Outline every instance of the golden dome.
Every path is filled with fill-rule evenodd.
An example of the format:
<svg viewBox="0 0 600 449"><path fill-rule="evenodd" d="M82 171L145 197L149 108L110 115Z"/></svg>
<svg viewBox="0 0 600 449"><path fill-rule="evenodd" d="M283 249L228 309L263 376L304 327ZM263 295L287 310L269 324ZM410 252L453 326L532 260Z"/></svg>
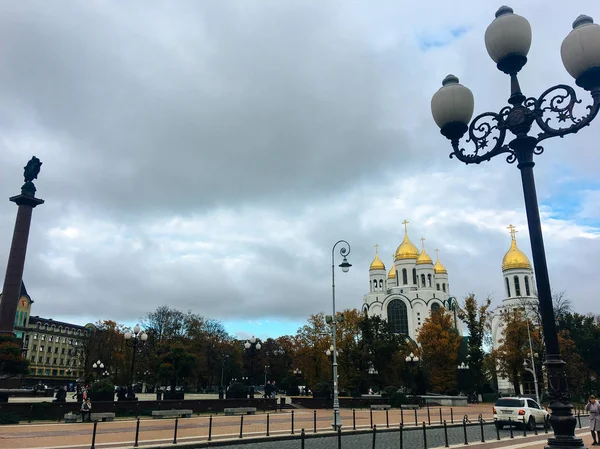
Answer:
<svg viewBox="0 0 600 449"><path fill-rule="evenodd" d="M517 247L515 233L517 232L512 224L509 227L512 239L510 248L505 255L503 259L502 266L503 271L510 269L516 269L521 268L528 269L532 270L531 264L529 260L525 254Z"/></svg>
<svg viewBox="0 0 600 449"><path fill-rule="evenodd" d="M379 258L378 253L378 246L380 246L376 244L375 246L376 250L376 254L375 257L370 266L370 271L373 270L385 270L385 266L381 259Z"/></svg>
<svg viewBox="0 0 600 449"><path fill-rule="evenodd" d="M439 251L440 250L436 249L436 262L434 266L434 273L437 274L447 274L447 270L446 269L440 261L439 258Z"/></svg>
<svg viewBox="0 0 600 449"><path fill-rule="evenodd" d="M406 225L408 224L408 221L404 220L403 223L405 227L405 234L403 242L399 245L396 251L395 256L395 260L410 259L417 259L419 255L419 251L415 245L411 242L408 237Z"/></svg>
<svg viewBox="0 0 600 449"><path fill-rule="evenodd" d="M429 255L427 254L425 250L424 245L425 238L421 238L422 245L422 249L417 259L416 264L420 265L423 264L433 264L433 262Z"/></svg>
<svg viewBox="0 0 600 449"><path fill-rule="evenodd" d="M392 266L388 273L388 279L395 279L396 277L396 269L394 265L392 265Z"/></svg>

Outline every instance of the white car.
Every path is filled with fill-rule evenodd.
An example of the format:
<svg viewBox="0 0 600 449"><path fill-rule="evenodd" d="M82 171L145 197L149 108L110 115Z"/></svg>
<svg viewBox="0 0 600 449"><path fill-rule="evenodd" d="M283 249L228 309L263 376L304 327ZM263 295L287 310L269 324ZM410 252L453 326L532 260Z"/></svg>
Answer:
<svg viewBox="0 0 600 449"><path fill-rule="evenodd" d="M538 424L543 424L548 421L549 413L545 410L533 399L524 397L508 397L498 399L495 404L493 410L493 415L495 424L498 429L502 429L511 422L516 426L521 426L525 424L529 430L533 430Z"/></svg>

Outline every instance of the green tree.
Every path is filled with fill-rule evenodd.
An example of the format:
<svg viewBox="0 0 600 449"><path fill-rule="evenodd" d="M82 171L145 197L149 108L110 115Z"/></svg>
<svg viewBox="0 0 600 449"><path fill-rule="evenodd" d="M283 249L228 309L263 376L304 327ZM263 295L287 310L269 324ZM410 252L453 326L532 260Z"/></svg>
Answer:
<svg viewBox="0 0 600 449"><path fill-rule="evenodd" d="M477 392L481 392L486 379L484 367L484 353L483 346L491 333L491 324L492 314L490 310L491 300L489 297L479 306L475 295L471 293L465 298L463 307L459 316L466 324L469 333L469 337L467 341L467 348L469 371L469 376L471 381Z"/></svg>
<svg viewBox="0 0 600 449"><path fill-rule="evenodd" d="M196 355L187 352L183 345L176 343L171 346L167 351L160 355L159 360L159 376L168 381L173 391L175 391L176 387L180 381L184 380L188 376L192 374L197 362Z"/></svg>

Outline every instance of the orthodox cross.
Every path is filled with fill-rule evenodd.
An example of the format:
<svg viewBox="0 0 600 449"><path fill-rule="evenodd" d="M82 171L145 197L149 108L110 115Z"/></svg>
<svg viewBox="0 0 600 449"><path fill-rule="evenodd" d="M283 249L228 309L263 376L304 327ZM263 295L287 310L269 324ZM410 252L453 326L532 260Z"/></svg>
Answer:
<svg viewBox="0 0 600 449"><path fill-rule="evenodd" d="M510 230L510 234L513 241L514 240L516 239L516 231L516 227L511 224L506 228Z"/></svg>
<svg viewBox="0 0 600 449"><path fill-rule="evenodd" d="M378 249L379 245L377 244L374 245L374 246L376 250L376 254L378 254Z"/></svg>
<svg viewBox="0 0 600 449"><path fill-rule="evenodd" d="M436 248L435 250L436 254L436 257L439 261L439 249Z"/></svg>
<svg viewBox="0 0 600 449"><path fill-rule="evenodd" d="M422 248L424 251L424 244L425 238L423 237L420 239L422 244Z"/></svg>
<svg viewBox="0 0 600 449"><path fill-rule="evenodd" d="M405 230L405 234L407 234L407 225L409 222L405 219L402 223L404 226Z"/></svg>

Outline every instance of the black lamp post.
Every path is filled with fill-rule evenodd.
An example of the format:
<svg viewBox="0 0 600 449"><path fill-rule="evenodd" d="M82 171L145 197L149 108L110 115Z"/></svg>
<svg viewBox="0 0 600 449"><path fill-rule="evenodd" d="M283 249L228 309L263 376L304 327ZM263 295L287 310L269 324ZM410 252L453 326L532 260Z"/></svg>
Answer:
<svg viewBox="0 0 600 449"><path fill-rule="evenodd" d="M135 396L133 385L134 379L134 370L135 360L139 342L144 342L148 340L148 335L144 332L143 332L137 323L132 332L126 332L124 336L126 344L130 347L132 347L132 360L130 374L130 379L127 396L128 396L128 399L133 400Z"/></svg>
<svg viewBox="0 0 600 449"><path fill-rule="evenodd" d="M102 360L97 360L97 361L93 363L92 367L93 369L96 373L96 378L99 379L100 375L101 372L103 371L105 366L104 365L101 361Z"/></svg>
<svg viewBox="0 0 600 449"><path fill-rule="evenodd" d="M405 357L405 361L409 367L409 371L411 382L411 390L413 397L416 392L416 376L414 372L415 369L420 360L420 358L412 352L407 356Z"/></svg>
<svg viewBox="0 0 600 449"><path fill-rule="evenodd" d="M526 19L513 13L511 8L504 6L496 12L496 18L486 30L485 41L488 52L501 71L509 75L511 80L511 94L508 100L509 106L502 108L499 113L486 112L476 117L469 125L474 109L474 99L470 90L458 83L458 77L449 74L443 81L443 87L436 92L431 101L432 114L443 135L451 141L453 152L449 155L467 164L488 161L495 156L505 154L508 164L517 161L521 174L545 342L551 414L550 421L555 435L548 440L548 448L584 447L582 439L575 437L576 420L573 415L564 362L560 355L553 307L533 171L534 156L543 152L540 142L552 137L560 137L577 132L590 124L600 110L600 28L589 16L580 15L573 24L573 29L561 44L561 55L565 68L575 79L577 85L590 92L593 103L587 107L587 116L577 118L573 113L574 107L579 101L573 88L563 84L550 87L537 98L524 96L516 76L526 63L531 41L531 27ZM458 142L468 130L469 140L476 148L468 155ZM528 135L534 123L541 131L534 135ZM565 127L553 127L550 122L553 117ZM507 130L516 136L505 145Z"/></svg>
<svg viewBox="0 0 600 449"><path fill-rule="evenodd" d="M249 378L252 385L250 387L250 391L249 395L251 399L254 398L254 387L255 383L254 374L254 358L259 350L261 349L261 345L260 341L253 336L244 344L245 350L249 352L249 354L251 361L251 369Z"/></svg>

